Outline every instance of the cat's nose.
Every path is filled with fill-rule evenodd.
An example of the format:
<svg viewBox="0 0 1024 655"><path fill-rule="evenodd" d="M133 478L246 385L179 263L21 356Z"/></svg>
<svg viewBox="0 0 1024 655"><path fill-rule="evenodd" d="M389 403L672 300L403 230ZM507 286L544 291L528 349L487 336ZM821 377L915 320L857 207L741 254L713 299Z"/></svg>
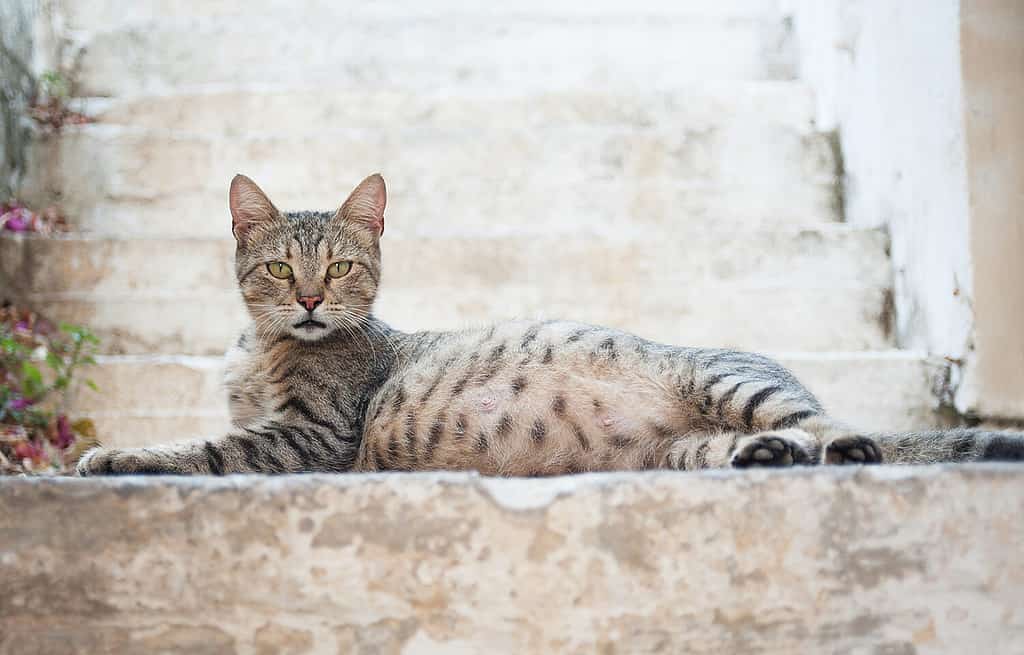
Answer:
<svg viewBox="0 0 1024 655"><path fill-rule="evenodd" d="M323 300L323 296L299 296L296 301L308 311L312 312L315 308L321 304Z"/></svg>

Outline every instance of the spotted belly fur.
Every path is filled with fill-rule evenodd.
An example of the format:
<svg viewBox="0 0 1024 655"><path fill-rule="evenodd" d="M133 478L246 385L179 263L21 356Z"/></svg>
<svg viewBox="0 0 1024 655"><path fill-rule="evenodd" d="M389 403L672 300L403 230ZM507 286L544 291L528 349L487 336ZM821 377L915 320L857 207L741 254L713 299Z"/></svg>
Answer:
<svg viewBox="0 0 1024 655"><path fill-rule="evenodd" d="M485 330L439 335L424 348L424 353L393 376L371 402L357 466L361 470L471 469L493 475L550 475L573 472L649 468L662 458L669 439L693 429L700 418L673 387L667 353L640 338L572 323L540 323L520 322Z"/></svg>

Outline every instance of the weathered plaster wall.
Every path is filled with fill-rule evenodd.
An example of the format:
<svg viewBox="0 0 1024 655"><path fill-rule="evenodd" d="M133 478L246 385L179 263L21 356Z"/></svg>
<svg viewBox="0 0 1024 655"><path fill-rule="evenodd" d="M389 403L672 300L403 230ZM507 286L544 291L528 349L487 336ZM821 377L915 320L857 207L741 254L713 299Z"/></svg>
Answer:
<svg viewBox="0 0 1024 655"><path fill-rule="evenodd" d="M1024 653L1024 571L1019 562L1024 535L1024 467L971 466L942 468L809 469L783 472L594 475L536 480L479 478L471 475L295 476L281 478L50 480L0 480L0 653L365 653L414 655L421 653L851 653Z"/></svg>
<svg viewBox="0 0 1024 655"><path fill-rule="evenodd" d="M5 201L16 193L26 169L26 159L28 155L28 143L31 133L25 114L34 86L34 76L32 70L32 25L38 12L37 3L23 0L0 0L0 202Z"/></svg>
<svg viewBox="0 0 1024 655"><path fill-rule="evenodd" d="M39 76L46 71L63 71L65 67L63 60L65 48L63 19L61 9L54 0L0 0L0 202L12 197L20 197L23 191L22 186L31 158L28 142L34 137L31 121L26 116L28 107L35 93Z"/></svg>
<svg viewBox="0 0 1024 655"><path fill-rule="evenodd" d="M965 110L970 213L970 253L974 267L973 308L976 317L973 366L969 368L962 401L987 416L1024 417L1024 3L1019 0L963 0L961 30L962 60L966 105Z"/></svg>

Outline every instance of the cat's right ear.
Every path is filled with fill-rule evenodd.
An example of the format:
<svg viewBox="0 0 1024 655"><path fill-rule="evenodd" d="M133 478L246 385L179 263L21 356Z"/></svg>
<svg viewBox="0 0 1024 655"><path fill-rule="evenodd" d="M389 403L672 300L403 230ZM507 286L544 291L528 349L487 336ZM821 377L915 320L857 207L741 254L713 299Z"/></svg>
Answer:
<svg viewBox="0 0 1024 655"><path fill-rule="evenodd" d="M229 202L232 219L232 231L234 236L239 243L243 243L249 233L255 228L276 220L279 215L278 211L258 185L249 178L238 173L231 182L229 194Z"/></svg>

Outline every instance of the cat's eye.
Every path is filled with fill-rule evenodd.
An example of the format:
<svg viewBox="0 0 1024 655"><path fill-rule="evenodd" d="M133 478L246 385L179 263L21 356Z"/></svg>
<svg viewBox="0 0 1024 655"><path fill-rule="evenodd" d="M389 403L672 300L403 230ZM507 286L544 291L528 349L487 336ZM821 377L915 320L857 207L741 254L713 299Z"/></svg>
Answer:
<svg viewBox="0 0 1024 655"><path fill-rule="evenodd" d="M338 261L340 262L335 262L330 265L327 270L327 276L331 278L340 278L348 274L352 267L352 261Z"/></svg>
<svg viewBox="0 0 1024 655"><path fill-rule="evenodd" d="M271 262L266 265L269 272L273 277L281 279L287 279L291 277L293 273L291 267L287 264L283 262Z"/></svg>

